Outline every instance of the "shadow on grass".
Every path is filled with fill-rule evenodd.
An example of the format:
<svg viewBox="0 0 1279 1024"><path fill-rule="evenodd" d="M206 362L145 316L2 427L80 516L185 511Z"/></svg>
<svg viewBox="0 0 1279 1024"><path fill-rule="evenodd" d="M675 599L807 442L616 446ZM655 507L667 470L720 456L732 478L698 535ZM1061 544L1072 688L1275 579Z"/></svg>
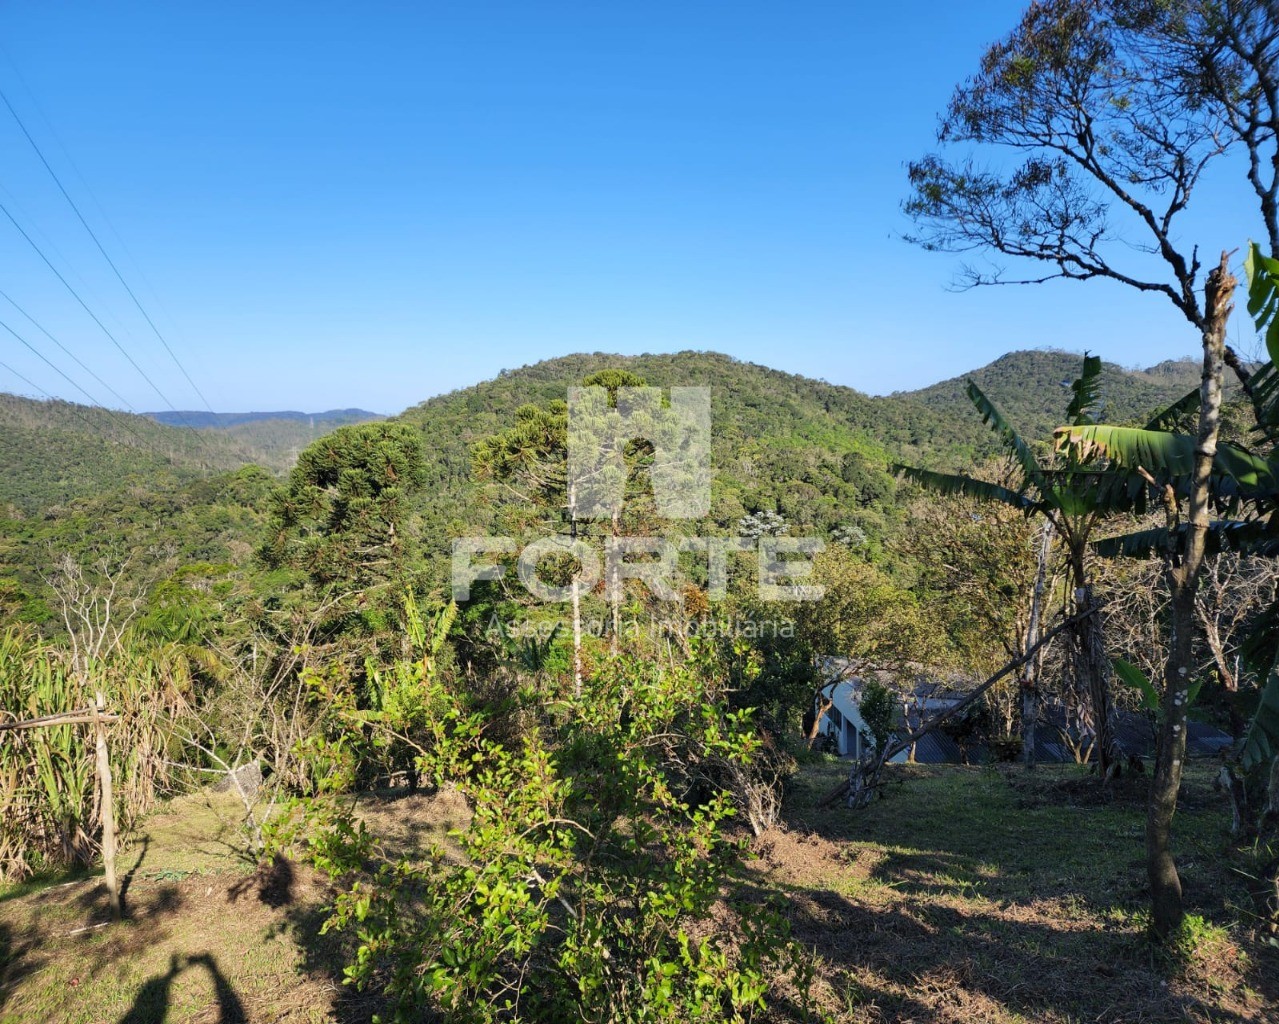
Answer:
<svg viewBox="0 0 1279 1024"><path fill-rule="evenodd" d="M329 913L327 906L299 905L291 909L285 926L302 952L300 970L311 977L325 979L337 989L330 1012L336 1024L369 1024L377 1014L385 1018L389 1011L389 1001L375 993L358 991L352 986L343 984L345 967L354 961L356 943L350 935L337 931L323 932Z"/></svg>
<svg viewBox="0 0 1279 1024"><path fill-rule="evenodd" d="M826 858L792 867L795 883L785 885L795 937L825 961L824 977L844 993L857 1018L952 1023L974 1019L1132 1022L1192 1020L1242 1024L1265 1019L1279 1004L1279 951L1252 941L1229 907L1245 896L1228 872L1228 841L1203 779L1196 777L1180 817L1178 839L1190 911L1216 921L1198 950L1182 956L1150 946L1144 935L1146 893L1140 831L1143 808L1137 800L1088 805L1087 781L1065 772L1029 779L997 772L933 773L911 770L888 796L863 812L821 811L800 801L790 817L794 856ZM803 843L806 836L820 836L825 845Z"/></svg>
<svg viewBox="0 0 1279 1024"><path fill-rule="evenodd" d="M293 863L287 856L278 853L271 859L260 862L253 873L231 887L228 891L228 902L235 902L251 890L255 890L259 901L269 907L277 909L293 904L295 897L296 870Z"/></svg>
<svg viewBox="0 0 1279 1024"><path fill-rule="evenodd" d="M102 884L80 891L69 891L65 885L34 894L31 898L32 912L26 920L0 922L0 1007L5 1006L24 981L53 966L69 953L77 959L82 978L95 977L164 940L168 933L168 921L183 910L184 900L177 886L165 886L149 892L139 908L123 921L112 925L106 887ZM91 941L109 926L112 940L106 945ZM69 925L85 922L69 930ZM68 915L70 908L80 909Z"/></svg>
<svg viewBox="0 0 1279 1024"><path fill-rule="evenodd" d="M1100 1021L1117 1024L1157 1021L1213 1021L1222 1024L1249 1024L1266 1019L1264 1009L1226 998L1196 977L1175 985L1168 983L1179 968L1169 955L1153 950L1139 932L985 912L953 902L904 897L894 904L868 906L827 888L790 892L788 915L796 941L819 955L824 965L820 972L857 1019L942 1024L973 1020ZM1242 975L1267 1007L1279 1006L1279 958L1251 958ZM788 1020L807 1020L799 1006L782 1007Z"/></svg>
<svg viewBox="0 0 1279 1024"><path fill-rule="evenodd" d="M247 1024L248 1018L243 1004L219 968L216 960L211 954L204 953L181 958L175 954L171 958L169 970L164 974L152 977L141 986L130 1009L119 1019L118 1024L159 1024L167 1018L172 984L182 972L195 968L202 968L208 972L214 984L217 1013L216 1024Z"/></svg>
<svg viewBox="0 0 1279 1024"><path fill-rule="evenodd" d="M119 885L119 892L123 914L127 916L129 912L128 897L129 890L139 869L146 858L151 842L150 836L144 836L136 858L132 865L122 878Z"/></svg>

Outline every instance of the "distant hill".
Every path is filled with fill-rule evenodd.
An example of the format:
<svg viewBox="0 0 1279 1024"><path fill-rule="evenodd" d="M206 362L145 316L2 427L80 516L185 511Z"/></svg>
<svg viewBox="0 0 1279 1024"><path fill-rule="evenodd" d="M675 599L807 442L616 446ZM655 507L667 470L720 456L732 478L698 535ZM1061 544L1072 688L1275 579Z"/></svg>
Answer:
<svg viewBox="0 0 1279 1024"><path fill-rule="evenodd" d="M1051 350L1024 350L1010 353L979 369L916 391L900 392L888 397L915 401L937 410L963 410L972 416L972 407L964 391L967 380L972 379L1000 408L1017 429L1030 438L1042 438L1061 423L1062 414L1070 399L1069 385L1080 373L1082 354ZM1103 362L1103 416L1112 423L1145 421L1153 411L1172 403L1200 385L1201 363L1196 359L1168 360L1145 370L1127 370L1113 363Z"/></svg>
<svg viewBox="0 0 1279 1024"><path fill-rule="evenodd" d="M298 451L341 425L384 418L378 414L356 409L333 410L313 414L297 412L202 414L191 412L136 415L57 400L37 400L0 393L0 448L5 472L0 475L0 506L11 505L27 514L72 500L97 495L124 485L165 486L252 464L283 474L293 465ZM199 429L173 425L182 416Z"/></svg>
<svg viewBox="0 0 1279 1024"><path fill-rule="evenodd" d="M0 505L11 505L29 514L74 499L95 495L127 485L154 486L159 479L191 480L213 472L233 469L252 461L236 438L165 426L145 417L55 400L41 401L0 393L0 451L5 472L0 473Z"/></svg>
<svg viewBox="0 0 1279 1024"><path fill-rule="evenodd" d="M289 411L232 413L219 413L196 411L149 412L144 414L160 423L172 426L199 428L227 428L265 421L293 421L333 427L353 423L366 422L385 418L380 414L360 409L343 409L312 413Z"/></svg>
<svg viewBox="0 0 1279 1024"><path fill-rule="evenodd" d="M656 386L699 385L712 389L714 488L710 527L731 530L741 516L765 509L781 513L794 528L828 533L838 527L856 527L871 539L885 535L900 512L889 464L899 461L945 470L967 468L998 450L994 440L963 394L963 377L919 390L880 397L711 353L619 356L600 353L570 355L503 372L497 378L427 400L395 417L423 430L429 481L420 503L423 541L434 562L461 531L491 528L494 514L482 489L471 480L471 448L475 441L510 426L520 405L564 398L568 387L603 367L627 368ZM298 451L343 423L382 418L362 410L336 410L318 414L288 413L217 414L218 426L193 430L71 403L0 396L0 452L6 471L0 475L0 507L22 516L128 489L145 506L148 495L182 489L211 475L254 463L281 475L291 467ZM970 374L1030 439L1042 440L1061 422L1081 356L1058 351L1013 352ZM1106 363L1104 392L1109 418L1133 422L1194 388L1199 373L1196 363L1184 359L1133 372Z"/></svg>
<svg viewBox="0 0 1279 1024"><path fill-rule="evenodd" d="M233 413L217 413L189 411L145 414L155 420L171 426L197 427L202 434L212 434L228 439L243 455L245 462L251 462L282 474L293 466L298 452L319 438L341 426L385 419L383 415L360 409L343 409L312 413L289 411Z"/></svg>
<svg viewBox="0 0 1279 1024"><path fill-rule="evenodd" d="M657 386L705 385L714 392L715 464L742 486L721 486L724 520L753 505L785 507L796 517L829 523L839 518L843 489L827 476L858 475L842 463L851 454L877 466L898 460L945 469L961 468L995 451L995 444L963 394L964 380L974 378L1028 438L1043 439L1062 419L1081 356L1058 351L1014 351L968 374L918 390L880 397L715 354L690 351L663 355L619 356L600 353L570 355L503 372L498 378L430 399L401 413L399 418L420 425L426 435L435 515L454 521L475 519L475 497L469 485L471 443L510 424L519 405L564 397L566 388L603 367L626 367ZM136 416L68 403L0 396L0 451L6 451L6 473L0 476L0 501L28 511L165 474L181 480L256 463L280 475L291 467L298 451L340 425L383 418L363 409L229 413L170 412ZM1135 371L1104 363L1106 416L1116 422L1135 421L1189 392L1198 383L1198 363L1186 358ZM171 426L180 416L200 430Z"/></svg>
<svg viewBox="0 0 1279 1024"><path fill-rule="evenodd" d="M505 531L488 489L470 477L473 442L511 426L521 405L565 399L567 388L604 367L626 368L656 386L705 386L711 388L713 489L710 516L690 529L734 533L740 517L765 510L781 514L793 535L853 538L873 555L893 541L907 512L890 465L897 460L940 470L969 469L999 448L963 394L959 377L917 392L879 397L715 354L693 351L659 355L578 354L540 362L424 402L392 417L422 430L427 482L416 502L414 533L420 541L422 582L445 588L454 538ZM361 411L308 415L261 419L228 415L226 425L193 430L96 408L0 395L0 614L17 607L30 622L47 619L41 575L53 550L89 557L100 546L116 550L145 549L144 562L173 555L181 561L230 562L252 575L252 551L260 544L274 483L293 465L297 452ZM1061 422L1081 357L1057 352L1017 352L971 374L1029 438L1042 441ZM1190 361L1174 361L1137 372L1106 365L1106 396L1114 420L1137 419L1191 390L1199 372Z"/></svg>

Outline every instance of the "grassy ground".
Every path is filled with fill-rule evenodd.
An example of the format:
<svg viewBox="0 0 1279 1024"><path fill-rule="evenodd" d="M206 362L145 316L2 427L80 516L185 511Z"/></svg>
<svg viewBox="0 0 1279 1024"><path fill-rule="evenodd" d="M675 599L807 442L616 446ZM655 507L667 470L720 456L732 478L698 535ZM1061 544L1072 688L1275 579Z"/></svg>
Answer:
<svg viewBox="0 0 1279 1024"><path fill-rule="evenodd" d="M790 803L788 828L760 841L759 876L792 894L795 933L819 955L822 1002L839 1021L990 1022L1068 1022L1279 1021L1279 950L1249 938L1244 924L1251 906L1238 868L1248 863L1224 832L1229 815L1211 787L1211 767L1197 764L1189 770L1176 825L1175 844L1189 911L1205 921L1190 930L1177 955L1154 951L1145 940L1144 778L1120 784L1106 801L1094 780L1076 768L982 768L899 766L883 798L864 811L816 810L815 801L842 777L844 766L826 761L806 767Z"/></svg>
<svg viewBox="0 0 1279 1024"><path fill-rule="evenodd" d="M242 806L235 795L209 795L182 797L149 819L120 858L127 919L120 924L96 927L109 919L105 888L98 877L41 888L25 884L0 897L0 1024L38 1021L95 1024L286 1022L366 1021L378 1007L340 985L342 956L335 943L319 933L330 892L317 875L286 860L260 871L248 853ZM390 847L429 846L466 819L466 808L451 800L410 797L394 800L364 799L365 818Z"/></svg>
<svg viewBox="0 0 1279 1024"><path fill-rule="evenodd" d="M1143 782L1119 788L1110 802L1101 802L1094 782L1073 769L1016 770L896 767L886 797L863 812L815 809L816 799L841 777L839 762L820 760L804 767L790 800L787 826L759 839L748 885L786 894L796 935L815 952L819 968L816 993L826 1019L841 1022L1068 1022L1279 1021L1279 950L1247 937L1246 890L1234 868L1247 863L1224 834L1225 809L1211 789L1208 767L1191 770L1175 837L1190 910L1205 920L1179 955L1153 952L1144 939ZM258 871L246 855L238 804L230 797L188 797L150 819L125 854L127 922L105 927L105 894L97 879L13 889L0 898L0 1020L108 1024L363 1021L377 1008L339 985L341 954L319 931L326 888L307 871L286 863ZM466 809L455 799L416 797L365 803L369 825L388 841L409 848L426 845L466 819Z"/></svg>

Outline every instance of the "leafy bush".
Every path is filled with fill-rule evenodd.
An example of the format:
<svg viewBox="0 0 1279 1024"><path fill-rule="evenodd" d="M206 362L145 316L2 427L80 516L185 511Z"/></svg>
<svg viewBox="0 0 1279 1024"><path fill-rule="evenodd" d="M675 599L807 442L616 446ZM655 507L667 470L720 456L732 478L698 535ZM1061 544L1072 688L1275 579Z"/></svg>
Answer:
<svg viewBox="0 0 1279 1024"><path fill-rule="evenodd" d="M887 687L875 680L866 683L863 689L860 704L861 715L868 728L876 753L883 751L893 731L896 709L896 701L892 693Z"/></svg>
<svg viewBox="0 0 1279 1024"><path fill-rule="evenodd" d="M489 735L489 716L449 690L426 659L410 668L432 714L416 732L420 771L437 785L456 787L474 808L470 825L455 835L460 851L436 847L419 859L379 860L365 832L324 803L314 803L276 837L280 844L305 838L313 860L346 882L327 927L352 932L357 950L345 973L350 984L381 989L395 1002L397 1020L417 1020L429 1009L463 1022L534 1020L630 1021L745 1020L764 1005L770 972L784 968L805 975L783 917L766 904L735 906L732 888L744 858L744 840L730 826L738 810L725 787L727 767L748 771L761 745L748 713L726 711L705 659L673 669L631 661L613 661L585 683L581 697L538 709L521 736L501 742Z"/></svg>

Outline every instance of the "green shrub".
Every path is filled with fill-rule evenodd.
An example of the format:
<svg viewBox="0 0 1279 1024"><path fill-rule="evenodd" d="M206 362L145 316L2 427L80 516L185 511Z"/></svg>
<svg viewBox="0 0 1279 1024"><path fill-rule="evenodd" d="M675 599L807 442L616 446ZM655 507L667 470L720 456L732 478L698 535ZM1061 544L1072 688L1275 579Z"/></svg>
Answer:
<svg viewBox="0 0 1279 1024"><path fill-rule="evenodd" d="M675 670L633 661L610 662L584 685L582 697L539 709L520 738L503 742L489 736L487 716L443 685L425 661L411 669L432 714L416 734L421 775L463 792L474 810L470 825L455 835L462 856L436 847L415 860L376 861L365 832L319 813L334 804L313 804L310 823L277 840L306 838L314 860L345 881L327 927L352 933L357 950L345 973L349 984L382 990L395 1003L397 1020L417 1020L430 1010L457 1021L578 1020L587 1022L745 1020L764 1006L770 973L783 969L805 974L783 917L765 902L737 908L732 889L746 852L739 832L729 827L737 811L725 787L728 768L748 769L761 744L746 712L727 711L705 662L697 659Z"/></svg>

